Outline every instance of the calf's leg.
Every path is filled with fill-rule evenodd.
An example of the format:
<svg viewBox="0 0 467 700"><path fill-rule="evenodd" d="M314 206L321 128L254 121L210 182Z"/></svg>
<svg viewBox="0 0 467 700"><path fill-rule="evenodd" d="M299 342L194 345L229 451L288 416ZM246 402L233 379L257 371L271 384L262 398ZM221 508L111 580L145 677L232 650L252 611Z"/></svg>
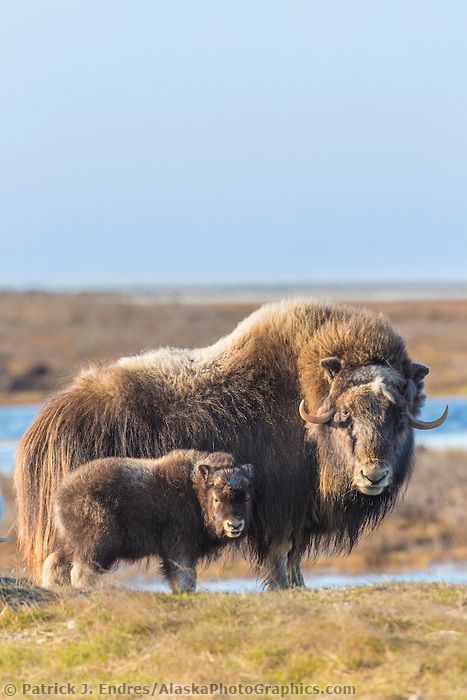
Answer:
<svg viewBox="0 0 467 700"><path fill-rule="evenodd" d="M121 550L119 543L100 534L97 534L92 542L88 543L86 547L81 551L76 551L73 559L71 571L71 584L73 587L84 588L94 585L99 574L102 574L109 570L119 557ZM112 531L111 527L107 526L105 529Z"/></svg>
<svg viewBox="0 0 467 700"><path fill-rule="evenodd" d="M63 553L58 550L54 550L46 559L43 565L41 583L43 587L48 588L57 585L59 586L70 585L70 574L71 564L68 558Z"/></svg>

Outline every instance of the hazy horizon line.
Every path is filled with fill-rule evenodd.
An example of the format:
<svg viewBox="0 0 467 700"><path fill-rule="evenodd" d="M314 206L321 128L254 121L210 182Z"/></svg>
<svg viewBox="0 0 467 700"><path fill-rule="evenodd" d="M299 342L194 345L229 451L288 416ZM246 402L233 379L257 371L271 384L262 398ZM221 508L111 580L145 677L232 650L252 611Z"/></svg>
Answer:
<svg viewBox="0 0 467 700"><path fill-rule="evenodd" d="M319 283L270 284L178 285L158 285L109 287L53 288L0 288L0 294L40 294L72 296L83 295L101 297L110 296L129 304L140 305L183 304L227 304L231 303L256 304L270 302L288 298L313 297L321 301L356 302L444 301L458 301L467 300L467 282L417 282L402 282Z"/></svg>
<svg viewBox="0 0 467 700"><path fill-rule="evenodd" d="M201 290L226 291L296 289L323 289L334 288L338 289L347 288L351 289L372 288L397 289L423 289L430 287L437 289L450 288L467 288L467 280L433 280L428 278L424 280L386 280L382 281L368 280L357 281L353 280L338 281L334 280L311 282L299 281L291 282L213 282L209 283L190 282L123 284L71 284L67 285L55 284L36 284L0 285L0 293L17 292L80 293L107 293L143 292L192 291Z"/></svg>

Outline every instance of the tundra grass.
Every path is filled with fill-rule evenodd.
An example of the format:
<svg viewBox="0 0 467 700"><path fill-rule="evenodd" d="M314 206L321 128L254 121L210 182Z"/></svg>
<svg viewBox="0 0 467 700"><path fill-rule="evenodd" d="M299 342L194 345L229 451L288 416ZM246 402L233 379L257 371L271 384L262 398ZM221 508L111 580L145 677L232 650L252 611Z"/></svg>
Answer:
<svg viewBox="0 0 467 700"><path fill-rule="evenodd" d="M0 595L5 602L0 618L0 693L7 683L14 683L21 698L23 684L86 683L96 698L101 682L122 687L125 697L137 697L140 693L127 687L157 683L156 696L162 683L189 684L297 684L312 684L325 692L326 686L355 687L354 698L403 700L409 697L467 699L467 591L464 587L426 584L361 587L341 590L297 591L244 595L211 594L179 595L144 593L103 587L90 593L61 591L49 594L5 580ZM261 689L254 691L249 697L261 697Z"/></svg>

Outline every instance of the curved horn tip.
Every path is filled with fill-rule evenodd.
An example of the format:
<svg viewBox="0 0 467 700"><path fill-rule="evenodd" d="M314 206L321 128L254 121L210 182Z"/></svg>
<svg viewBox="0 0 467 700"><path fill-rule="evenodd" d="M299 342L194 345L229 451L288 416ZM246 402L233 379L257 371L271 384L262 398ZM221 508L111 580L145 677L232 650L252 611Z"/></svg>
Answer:
<svg viewBox="0 0 467 700"><path fill-rule="evenodd" d="M425 430L434 429L441 426L445 421L450 411L447 404L443 413L437 420L433 421L422 421L413 417L409 415L409 421L411 426L415 428Z"/></svg>
<svg viewBox="0 0 467 700"><path fill-rule="evenodd" d="M305 405L305 400L301 400L299 407L299 413L302 419L307 423L320 424L324 424L329 422L332 418L334 414L333 410L328 411L322 414L316 415L309 414L306 410Z"/></svg>
<svg viewBox="0 0 467 700"><path fill-rule="evenodd" d="M308 414L306 411L305 404L305 400L302 399L299 406L299 412L300 416L305 422L309 422L308 419Z"/></svg>

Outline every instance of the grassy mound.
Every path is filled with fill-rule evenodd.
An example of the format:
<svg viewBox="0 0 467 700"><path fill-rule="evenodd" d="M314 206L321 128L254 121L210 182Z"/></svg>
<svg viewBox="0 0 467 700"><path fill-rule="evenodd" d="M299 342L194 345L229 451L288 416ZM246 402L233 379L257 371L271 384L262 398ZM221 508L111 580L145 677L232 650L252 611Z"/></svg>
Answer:
<svg viewBox="0 0 467 700"><path fill-rule="evenodd" d="M4 580L0 588L5 607L0 615L0 686L13 682L20 697L23 683L87 683L97 697L100 683L122 685L125 697L138 697L142 693L128 686L158 684L154 694L159 695L162 683L194 684L308 683L324 691L327 686L354 686L358 699L450 698L466 698L467 658L467 592L463 587L443 585L397 585L322 591L299 591L246 595L205 594L177 596L104 588L89 593L69 592L49 594ZM249 697L264 697L259 689ZM211 696L221 696L215 689Z"/></svg>

